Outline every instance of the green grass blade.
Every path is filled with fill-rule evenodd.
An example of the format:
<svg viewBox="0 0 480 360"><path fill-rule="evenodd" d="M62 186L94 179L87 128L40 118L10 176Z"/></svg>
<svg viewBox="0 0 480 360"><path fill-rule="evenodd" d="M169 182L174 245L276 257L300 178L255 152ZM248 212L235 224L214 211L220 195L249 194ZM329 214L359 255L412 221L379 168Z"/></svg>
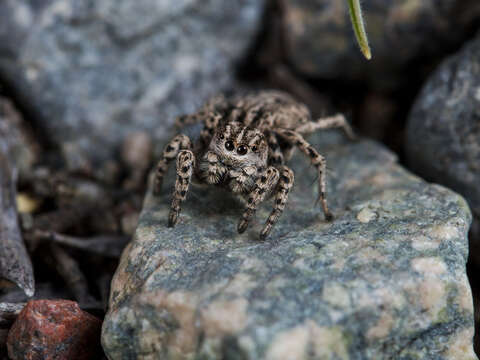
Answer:
<svg viewBox="0 0 480 360"><path fill-rule="evenodd" d="M354 32L358 43L362 52L367 60L371 59L371 51L369 46L364 24L362 16L362 13L359 0L348 0L349 10Z"/></svg>

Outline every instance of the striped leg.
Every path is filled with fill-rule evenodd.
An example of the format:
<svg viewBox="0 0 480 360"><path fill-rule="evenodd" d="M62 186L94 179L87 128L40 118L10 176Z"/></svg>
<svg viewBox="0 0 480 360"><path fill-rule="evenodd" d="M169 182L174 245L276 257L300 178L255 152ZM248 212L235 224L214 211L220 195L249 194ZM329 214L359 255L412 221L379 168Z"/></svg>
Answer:
<svg viewBox="0 0 480 360"><path fill-rule="evenodd" d="M198 116L198 114L190 114L186 115L181 115L175 118L175 126L177 129L181 129L185 127L186 126L195 124L201 121L201 117Z"/></svg>
<svg viewBox="0 0 480 360"><path fill-rule="evenodd" d="M162 156L157 165L156 170L154 182L154 195L159 195L160 193L163 181L163 178L168 169L168 166L171 161L176 158L180 150L192 150L192 143L190 139L185 135L181 134L174 137L165 147Z"/></svg>
<svg viewBox="0 0 480 360"><path fill-rule="evenodd" d="M290 191L293 186L294 182L294 174L292 170L285 166L280 167L280 177L277 185L276 192L274 200L274 208L271 213L267 220L265 225L260 235L261 239L265 239L269 234L271 230L281 215L285 207L288 197Z"/></svg>
<svg viewBox="0 0 480 360"><path fill-rule="evenodd" d="M329 117L321 118L315 121L311 121L302 125L295 130L299 133L304 134L310 134L318 130L323 130L335 128L341 128L345 132L346 136L352 140L356 138L356 137L351 127L345 118L343 114L339 114Z"/></svg>
<svg viewBox="0 0 480 360"><path fill-rule="evenodd" d="M238 225L238 232L243 233L246 229L250 220L255 213L257 208L260 203L264 201L265 197L273 190L278 181L279 177L279 172L276 168L272 167L268 167L264 173L257 179L256 184L254 189L247 197L247 206Z"/></svg>
<svg viewBox="0 0 480 360"><path fill-rule="evenodd" d="M285 164L284 163L284 157L280 147L277 140L276 135L272 132L268 132L267 135L267 140L269 149L268 160L269 165L276 166Z"/></svg>
<svg viewBox="0 0 480 360"><path fill-rule="evenodd" d="M178 217L180 213L181 209L181 204L186 198L194 168L195 160L193 152L189 150L183 150L179 152L177 157L176 168L177 175L176 179L175 188L171 205L168 222L168 227L173 227L178 221Z"/></svg>
<svg viewBox="0 0 480 360"><path fill-rule="evenodd" d="M177 117L175 120L175 126L180 129L186 126L198 123L205 120L207 118L213 113L217 113L223 109L228 108L229 104L225 97L222 95L218 95L211 98L197 111L193 114L182 115Z"/></svg>
<svg viewBox="0 0 480 360"><path fill-rule="evenodd" d="M205 116L204 121L204 127L200 134L200 138L202 142L205 147L208 146L215 131L222 117L220 114L216 113L212 113L207 116Z"/></svg>
<svg viewBox="0 0 480 360"><path fill-rule="evenodd" d="M287 141L292 144L298 147L303 153L309 157L312 163L316 168L318 173L319 189L319 196L318 201L320 201L327 221L333 220L333 216L328 208L326 197L326 162L325 158L321 155L298 133L294 131L282 129L279 129L275 132Z"/></svg>

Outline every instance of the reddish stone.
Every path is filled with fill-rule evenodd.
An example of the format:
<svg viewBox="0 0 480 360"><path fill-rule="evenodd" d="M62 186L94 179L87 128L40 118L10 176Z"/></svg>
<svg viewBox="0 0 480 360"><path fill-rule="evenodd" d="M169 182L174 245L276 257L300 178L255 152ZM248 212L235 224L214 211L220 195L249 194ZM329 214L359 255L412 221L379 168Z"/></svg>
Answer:
<svg viewBox="0 0 480 360"><path fill-rule="evenodd" d="M81 310L76 302L65 300L35 300L28 302L15 321L8 334L7 344L9 357L13 360L90 360L98 358L101 353L100 339L101 321L97 318Z"/></svg>

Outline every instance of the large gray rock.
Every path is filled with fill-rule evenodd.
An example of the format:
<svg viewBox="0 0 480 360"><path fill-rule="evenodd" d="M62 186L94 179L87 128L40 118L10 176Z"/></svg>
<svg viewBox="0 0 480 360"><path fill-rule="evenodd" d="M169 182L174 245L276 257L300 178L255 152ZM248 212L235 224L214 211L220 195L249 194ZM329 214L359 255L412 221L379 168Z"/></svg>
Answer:
<svg viewBox="0 0 480 360"><path fill-rule="evenodd" d="M120 141L130 131L148 130L155 139L164 140L175 116L180 113L192 111L208 97L232 84L234 62L241 58L257 32L264 1L250 0L233 0L228 2L220 0L171 0L167 1L145 0L103 0L87 1L65 0L5 0L0 3L0 78L7 82L21 102L31 107L37 123L54 145L60 147L70 168L90 169L99 175L106 160L111 158Z"/></svg>
<svg viewBox="0 0 480 360"><path fill-rule="evenodd" d="M447 50L461 43L472 24L480 18L480 3L476 0L362 0L368 35L372 48L373 58L370 62L365 60L358 49L350 22L346 0L285 0L285 17L287 50L290 61L298 71L311 77L330 78L363 79L378 87L390 87L402 81L412 81L405 78L405 71L413 64L417 67L419 63L425 62L425 58L441 55Z"/></svg>
<svg viewBox="0 0 480 360"><path fill-rule="evenodd" d="M411 112L408 123L406 150L409 165L414 171L431 180L445 185L463 194L471 206L474 217L474 223L472 227L472 256L476 262L480 262L480 81L480 35L464 47L459 53L445 61L431 77L420 94Z"/></svg>
<svg viewBox="0 0 480 360"><path fill-rule="evenodd" d="M32 135L25 127L24 119L22 117L10 100L0 97L0 142L7 146L10 159L12 164L18 172L20 177L30 171L32 166L38 159L38 155L41 151L39 146L34 140Z"/></svg>
<svg viewBox="0 0 480 360"><path fill-rule="evenodd" d="M161 198L147 196L134 240L125 249L113 281L109 309L103 328L102 343L109 359L253 359L257 360L352 359L477 359L472 351L473 315L471 293L465 271L468 250L467 233L471 217L469 209L464 199L444 187L429 184L401 168L392 154L379 145L369 141L349 143L329 134L320 145L332 170L329 177L329 198L336 217L333 223L325 222L320 209L313 207L316 196L315 173L298 154L291 162L296 173L296 183L284 214L266 242L258 241L258 234L271 206L262 207L250 229L242 236L235 232L242 208L230 195L215 188L193 188L185 205L178 225L172 229L166 227L172 182L168 183Z"/></svg>

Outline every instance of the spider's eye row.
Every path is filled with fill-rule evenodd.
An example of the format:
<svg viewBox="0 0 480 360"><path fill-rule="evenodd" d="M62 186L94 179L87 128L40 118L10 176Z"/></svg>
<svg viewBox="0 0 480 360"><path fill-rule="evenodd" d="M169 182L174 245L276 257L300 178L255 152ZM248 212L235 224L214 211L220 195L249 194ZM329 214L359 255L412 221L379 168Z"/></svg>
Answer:
<svg viewBox="0 0 480 360"><path fill-rule="evenodd" d="M229 151L235 150L234 149L235 147L233 141L227 141L225 144L225 148Z"/></svg>
<svg viewBox="0 0 480 360"><path fill-rule="evenodd" d="M237 153L240 155L245 155L248 151L248 150L247 146L243 145L240 145L237 149Z"/></svg>
<svg viewBox="0 0 480 360"><path fill-rule="evenodd" d="M258 148L256 147L258 146L253 146L252 149L253 152L256 152Z"/></svg>
<svg viewBox="0 0 480 360"><path fill-rule="evenodd" d="M220 140L221 138L222 140L226 137L222 134L220 134L219 138L220 136Z"/></svg>

